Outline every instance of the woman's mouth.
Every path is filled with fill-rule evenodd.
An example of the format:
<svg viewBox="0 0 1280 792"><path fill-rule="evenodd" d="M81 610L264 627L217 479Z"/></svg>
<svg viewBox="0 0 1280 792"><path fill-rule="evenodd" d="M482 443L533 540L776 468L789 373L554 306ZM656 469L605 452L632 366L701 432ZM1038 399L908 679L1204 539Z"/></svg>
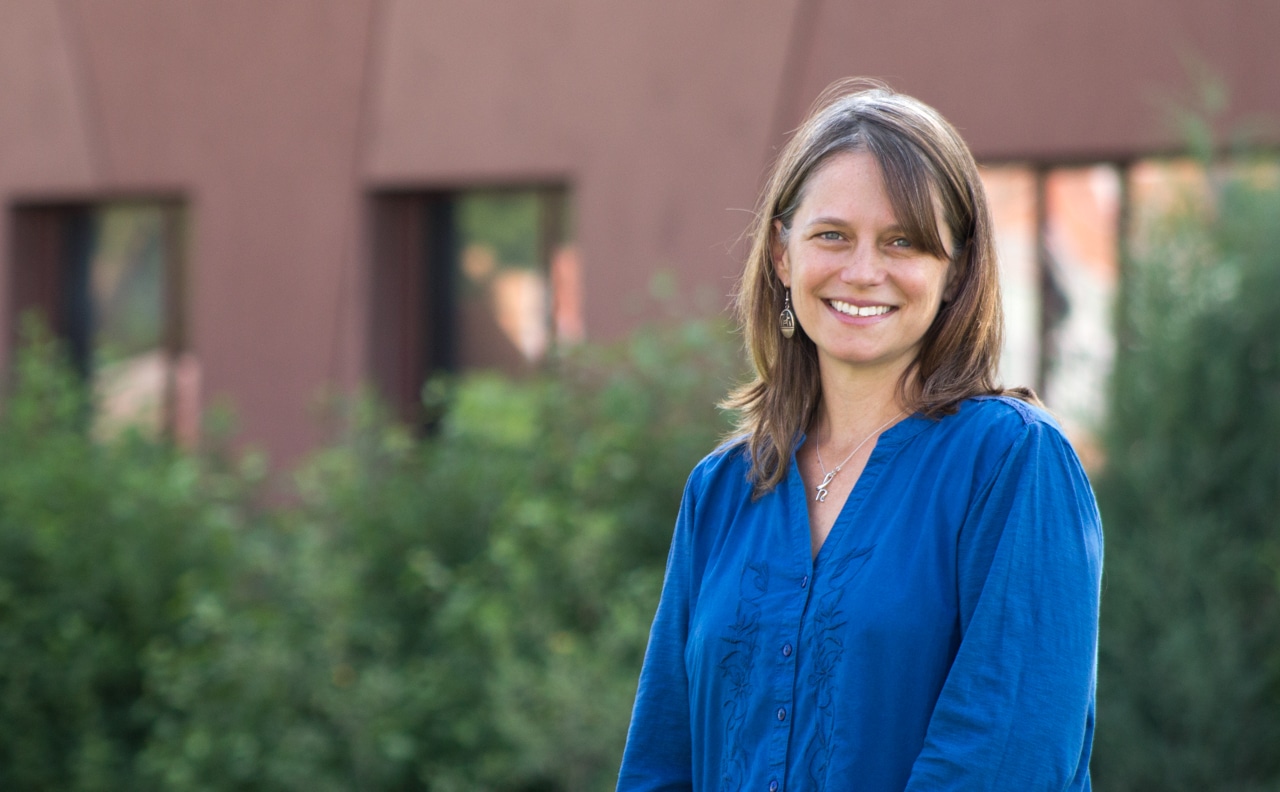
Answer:
<svg viewBox="0 0 1280 792"><path fill-rule="evenodd" d="M829 300L828 303L834 310L843 314L854 317L871 317L885 314L893 310L893 306L885 305L857 306L850 303L838 300Z"/></svg>

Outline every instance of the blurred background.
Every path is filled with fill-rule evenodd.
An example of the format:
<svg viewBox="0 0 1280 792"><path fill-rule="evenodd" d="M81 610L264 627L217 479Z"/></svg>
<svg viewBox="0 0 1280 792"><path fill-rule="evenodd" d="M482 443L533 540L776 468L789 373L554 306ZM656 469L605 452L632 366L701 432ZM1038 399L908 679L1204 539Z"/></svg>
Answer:
<svg viewBox="0 0 1280 792"><path fill-rule="evenodd" d="M611 788L684 474L730 425L714 405L744 368L725 310L745 250L741 241L767 166L820 90L840 76L872 75L933 105L958 127L979 160L994 209L1006 302L1005 384L1032 384L1064 423L1093 476L1109 533L1094 784L1101 790L1280 789L1280 241L1280 49L1280 4L1261 0L1136 0L1076 3L772 0L591 1L15 0L0 5L0 362L9 382L0 423L0 787L7 789L291 789L570 790Z"/></svg>

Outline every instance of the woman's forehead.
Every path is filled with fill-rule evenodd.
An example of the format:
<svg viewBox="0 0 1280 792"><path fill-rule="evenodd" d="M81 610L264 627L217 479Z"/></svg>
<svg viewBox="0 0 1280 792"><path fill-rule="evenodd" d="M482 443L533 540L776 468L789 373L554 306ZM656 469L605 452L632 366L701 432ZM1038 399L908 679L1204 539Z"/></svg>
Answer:
<svg viewBox="0 0 1280 792"><path fill-rule="evenodd" d="M823 223L849 224L855 221L874 224L883 230L896 229L919 238L928 245L934 241L943 249L950 248L951 235L943 206L932 183L924 173L886 173L885 163L871 151L861 148L835 153L816 166L805 181L797 203L795 221L807 225Z"/></svg>

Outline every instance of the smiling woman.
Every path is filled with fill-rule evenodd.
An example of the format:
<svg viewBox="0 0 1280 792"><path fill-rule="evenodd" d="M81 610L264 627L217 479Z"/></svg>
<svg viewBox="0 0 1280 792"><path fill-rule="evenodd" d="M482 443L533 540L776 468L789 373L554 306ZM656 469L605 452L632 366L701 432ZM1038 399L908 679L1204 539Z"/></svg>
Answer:
<svg viewBox="0 0 1280 792"><path fill-rule="evenodd" d="M726 401L739 415L738 432L699 464L689 478L641 677L618 788L622 790L1063 790L1089 790L1102 530L1089 483L1061 429L1026 389L1005 390L994 382L1003 325L989 210L973 158L953 128L930 107L878 84L854 80L829 89L779 157L763 196L739 293L739 312L756 377Z"/></svg>
<svg viewBox="0 0 1280 792"><path fill-rule="evenodd" d="M817 349L820 371L832 377L847 367L846 377L873 372L897 380L910 363L940 307L951 271L947 257L927 252L925 240L913 239L899 224L876 159L865 150L837 153L812 175L789 229L776 219L773 258L778 278L790 292L799 324ZM951 248L950 232L939 222L944 251Z"/></svg>

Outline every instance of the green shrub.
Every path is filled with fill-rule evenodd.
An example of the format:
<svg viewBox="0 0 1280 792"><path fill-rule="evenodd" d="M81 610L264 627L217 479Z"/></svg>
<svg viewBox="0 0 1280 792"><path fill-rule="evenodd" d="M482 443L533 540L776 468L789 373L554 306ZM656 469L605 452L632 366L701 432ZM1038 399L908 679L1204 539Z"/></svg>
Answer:
<svg viewBox="0 0 1280 792"><path fill-rule="evenodd" d="M518 383L486 374L432 384L431 394L447 405L438 433L421 444L359 406L348 441L320 453L298 473L299 500L238 540L232 580L194 592L181 631L148 647L149 688L161 706L141 765L162 789L282 789L581 790L613 788L641 658L684 477L728 427L713 405L738 369L739 352L719 324L687 324L673 330L641 332L621 347L581 349L560 362L554 374Z"/></svg>
<svg viewBox="0 0 1280 792"><path fill-rule="evenodd" d="M17 361L14 387L0 419L0 788L27 790L106 790L139 788L133 759L151 738L155 713L145 693L145 651L159 637L173 634L182 622L185 592L217 583L235 531L235 504L215 492L218 476L203 476L195 459L132 433L95 443L86 432L90 407L84 390L59 359L55 344L38 334Z"/></svg>
<svg viewBox="0 0 1280 792"><path fill-rule="evenodd" d="M1124 337L1115 365L1105 472L1096 481L1108 536L1099 673L1099 729L1094 767L1096 786L1108 790L1260 790L1280 787L1280 449L1280 195L1273 183L1221 173L1209 200L1173 216L1148 239L1130 271L1123 316Z"/></svg>

